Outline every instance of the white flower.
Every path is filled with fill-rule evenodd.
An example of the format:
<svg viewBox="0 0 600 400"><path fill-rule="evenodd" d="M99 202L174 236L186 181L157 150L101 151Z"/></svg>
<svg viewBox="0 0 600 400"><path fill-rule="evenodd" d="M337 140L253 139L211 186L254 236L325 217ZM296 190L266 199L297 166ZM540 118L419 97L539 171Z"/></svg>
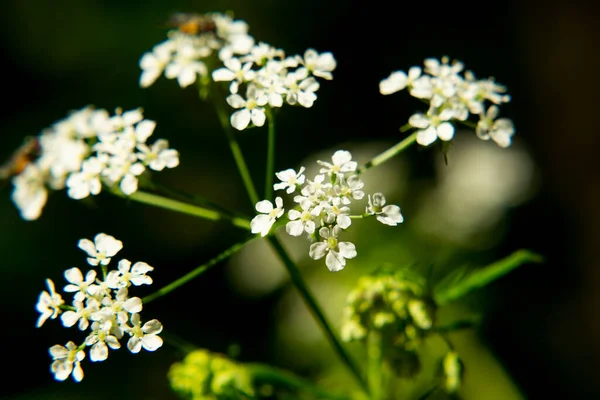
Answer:
<svg viewBox="0 0 600 400"><path fill-rule="evenodd" d="M330 80L333 78L331 73L336 67L336 61L331 52L327 52L319 54L315 49L307 49L304 54L304 58L298 57L298 61L305 66L307 70L315 76Z"/></svg>
<svg viewBox="0 0 600 400"><path fill-rule="evenodd" d="M308 201L302 201L300 204L302 212L293 209L288 212L289 221L286 225L286 232L292 236L299 236L304 232L310 234L314 233L316 226L314 220L320 215L322 210L320 206L317 206L311 209L312 203Z"/></svg>
<svg viewBox="0 0 600 400"><path fill-rule="evenodd" d="M95 266L99 264L104 265L108 265L112 257L123 248L123 243L111 236L103 233L100 233L94 237L94 242L92 242L88 239L81 239L78 244L78 247L85 251L89 257L87 260L90 265Z"/></svg>
<svg viewBox="0 0 600 400"><path fill-rule="evenodd" d="M212 76L214 81L230 81L232 82L229 89L232 94L236 94L241 83L252 81L255 78L256 72L251 70L252 63L248 62L242 65L241 61L237 58L230 58L224 61L225 67L213 71Z"/></svg>
<svg viewBox="0 0 600 400"><path fill-rule="evenodd" d="M39 296L36 306L36 310L42 314L37 319L36 327L40 328L48 318L55 319L61 311L60 307L64 302L60 294L56 293L54 284L51 279L46 279L46 284L48 288L48 292L42 291Z"/></svg>
<svg viewBox="0 0 600 400"><path fill-rule="evenodd" d="M391 73L389 77L381 81L379 85L379 89L381 94L386 95L392 94L398 91L402 90L408 86L411 86L414 81L421 76L421 67L413 67L409 69L408 75L403 71L398 71Z"/></svg>
<svg viewBox="0 0 600 400"><path fill-rule="evenodd" d="M171 55L174 49L175 42L171 40L168 40L155 46L152 52L144 54L140 60L139 65L142 70L142 74L140 77L139 83L142 88L146 88L153 84L162 73L168 63L171 59Z"/></svg>
<svg viewBox="0 0 600 400"><path fill-rule="evenodd" d="M358 175L351 175L348 179L340 178L339 184L334 187L336 193L340 198L343 204L347 205L351 203L351 198L355 200L360 200L364 197L365 193L361 190L364 186L364 182L360 180Z"/></svg>
<svg viewBox="0 0 600 400"><path fill-rule="evenodd" d="M288 104L293 105L297 104L297 103L306 108L311 108L317 97L315 93L319 88L319 83L312 77L308 77L308 69L299 69L288 73L284 80L284 84L287 89L286 100Z"/></svg>
<svg viewBox="0 0 600 400"><path fill-rule="evenodd" d="M331 176L333 174L342 174L346 172L352 172L356 170L357 166L357 162L351 161L352 157L351 153L347 151L342 150L338 150L333 154L332 158L333 164L332 164L318 160L317 163L325 167L326 168L321 168L319 172L323 174L326 173Z"/></svg>
<svg viewBox="0 0 600 400"><path fill-rule="evenodd" d="M95 313L99 311L100 307L99 301L94 298L88 298L85 307L84 306L83 301L75 300L73 303L75 310L69 310L64 312L60 317L64 327L71 327L79 321L78 328L83 331L87 329L89 325L89 321Z"/></svg>
<svg viewBox="0 0 600 400"><path fill-rule="evenodd" d="M165 76L170 79L177 78L180 87L184 88L192 84L196 81L198 75L205 76L208 72L205 63L197 59L201 56L200 50L190 43L183 43L177 50L175 57L167 66L165 72Z"/></svg>
<svg viewBox="0 0 600 400"><path fill-rule="evenodd" d="M251 87L247 91L248 100L244 100L241 96L234 94L227 97L227 101L230 106L239 110L232 114L230 120L233 127L238 130L244 130L249 125L250 121L256 126L263 126L266 119L266 115L263 106L268 103L268 98L261 92Z"/></svg>
<svg viewBox="0 0 600 400"><path fill-rule="evenodd" d="M341 203L341 199L338 197L336 197L331 200L331 204L327 211L327 223L333 224L334 222L338 226L343 229L347 229L351 224L351 220L349 216L350 211L349 207L345 206L340 207Z"/></svg>
<svg viewBox="0 0 600 400"><path fill-rule="evenodd" d="M51 365L51 370L56 380L60 381L64 381L72 374L74 380L80 382L83 378L84 374L82 369L80 363L85 357L84 351L80 349L71 341L66 344L66 347L59 345L52 346L49 350L50 355L52 356L54 361Z"/></svg>
<svg viewBox="0 0 600 400"><path fill-rule="evenodd" d="M90 360L95 362L106 360L108 356L108 346L112 349L119 349L120 347L117 337L111 334L112 321L99 322L94 322L92 325L92 333L86 338L85 342L86 346L93 346L90 350Z"/></svg>
<svg viewBox="0 0 600 400"><path fill-rule="evenodd" d="M319 236L324 240L313 244L310 247L309 253L310 257L316 260L326 256L326 264L329 270L333 272L342 270L346 264L346 259L350 259L356 257L357 253L354 244L350 242L338 242L337 237L341 229L339 226L335 226L331 229L324 227L319 230Z"/></svg>
<svg viewBox="0 0 600 400"><path fill-rule="evenodd" d="M149 285L153 283L152 278L146 275L146 273L153 270L154 268L144 262L136 262L131 269L131 261L124 259L119 261L118 266L118 270L114 270L109 272L106 278L106 280L108 287L115 289L123 287L127 287L131 285L139 286L144 284Z"/></svg>
<svg viewBox="0 0 600 400"><path fill-rule="evenodd" d="M427 146L436 141L438 137L442 140L447 141L453 138L454 132L454 127L450 122L446 122L453 117L453 111L450 109L445 109L440 112L432 110L426 115L420 113L412 115L409 119L409 124L416 128L421 128L417 132L417 142L423 146Z"/></svg>
<svg viewBox="0 0 600 400"><path fill-rule="evenodd" d="M46 203L48 194L44 181L44 173L36 164L30 164L18 175L13 180L14 189L11 198L19 210L22 218L26 220L34 220L40 217L43 208Z"/></svg>
<svg viewBox="0 0 600 400"><path fill-rule="evenodd" d="M400 208L395 205L385 205L386 200L383 194L379 193L375 193L372 197L369 194L368 199L368 205L366 209L366 213L370 215L377 215L377 220L382 223L391 226L395 226L399 223L403 223L403 217L400 212Z"/></svg>
<svg viewBox="0 0 600 400"><path fill-rule="evenodd" d="M96 271L92 270L88 271L84 281L81 271L77 268L71 268L64 272L65 279L70 283L63 288L64 292L78 292L76 297L80 302L88 294L94 294L91 288L95 282L96 276Z"/></svg>
<svg viewBox="0 0 600 400"><path fill-rule="evenodd" d="M132 314L131 319L132 327L126 327L125 329L131 336L127 345L128 349L133 353L137 353L143 348L148 351L154 351L161 347L164 341L158 336L163 328L161 323L156 319L146 322L142 327L140 320L139 314Z"/></svg>
<svg viewBox="0 0 600 400"><path fill-rule="evenodd" d="M511 138L515 132L513 124L510 119L503 118L495 120L499 113L499 108L496 106L491 106L485 114L481 114L480 119L476 128L476 133L478 137L484 140L489 140L490 138L496 142L500 147L505 148L511 144Z"/></svg>
<svg viewBox="0 0 600 400"><path fill-rule="evenodd" d="M100 193L101 189L100 173L106 165L96 157L91 157L83 162L81 171L71 174L66 181L66 184L68 188L68 196L74 199L82 199L91 195L96 195Z"/></svg>
<svg viewBox="0 0 600 400"><path fill-rule="evenodd" d="M165 168L173 168L179 165L179 154L177 150L169 149L169 144L167 140L159 139L150 147L144 144L138 144L137 148L140 152L138 155L139 159L145 163L151 169L157 171L161 171Z"/></svg>
<svg viewBox="0 0 600 400"><path fill-rule="evenodd" d="M286 193L291 194L296 190L296 186L299 185L304 184L305 180L305 175L301 174L304 172L305 168L302 166L298 172L296 172L292 169L287 169L276 173L277 178L283 182L274 184L274 190L279 190L287 188Z"/></svg>
<svg viewBox="0 0 600 400"><path fill-rule="evenodd" d="M268 200L259 201L255 207L258 212L262 213L253 218L251 222L251 232L255 234L260 233L262 237L266 236L269 232L276 219L282 216L284 212L283 205L283 201L281 197L275 198L276 207Z"/></svg>

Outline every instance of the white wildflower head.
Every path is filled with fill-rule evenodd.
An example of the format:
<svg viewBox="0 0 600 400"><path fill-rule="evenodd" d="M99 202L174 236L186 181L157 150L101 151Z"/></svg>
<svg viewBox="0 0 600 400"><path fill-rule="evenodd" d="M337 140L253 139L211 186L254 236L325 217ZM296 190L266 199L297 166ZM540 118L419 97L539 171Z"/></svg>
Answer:
<svg viewBox="0 0 600 400"><path fill-rule="evenodd" d="M354 244L350 242L341 242L337 239L341 230L340 226L336 226L332 229L324 227L319 230L319 237L322 240L311 245L309 253L310 257L317 260L325 256L328 269L333 272L342 270L346 264L346 259L350 259L356 257L357 253Z"/></svg>
<svg viewBox="0 0 600 400"><path fill-rule="evenodd" d="M252 219L251 224L251 232L256 234L259 233L264 237L268 234L272 226L278 218L282 216L284 212L282 197L277 197L275 200L275 206L268 200L259 201L256 205L256 210L261 213Z"/></svg>
<svg viewBox="0 0 600 400"><path fill-rule="evenodd" d="M479 118L471 123L477 123L476 133L478 137L484 140L492 139L502 148L508 147L515 130L511 120L505 118L496 120L499 110L497 106L510 100L510 96L505 94L506 87L496 83L493 78L478 80L471 71L464 71L464 63L444 57L440 60L431 57L424 61L424 68L416 66L410 68L408 74L403 71L395 71L387 78L381 81L379 86L381 94L388 95L407 88L410 95L428 103L428 112L415 114L409 118L409 125L417 130L417 142L425 147L439 139L447 142L453 138L455 129L454 122L465 123L472 114ZM494 104L486 110L486 101Z"/></svg>
<svg viewBox="0 0 600 400"><path fill-rule="evenodd" d="M394 205L385 205L386 200L383 194L379 193L375 193L373 196L369 195L368 198L368 205L365 212L369 215L375 215L378 221L386 225L395 226L399 223L403 223L403 217L398 206Z"/></svg>
<svg viewBox="0 0 600 400"><path fill-rule="evenodd" d="M282 171L276 173L277 178L281 180L282 182L274 184L274 190L286 189L286 193L290 194L295 192L297 186L304 184L305 180L305 176L303 174L305 168L302 166L298 172L292 169L289 169Z"/></svg>
<svg viewBox="0 0 600 400"><path fill-rule="evenodd" d="M62 381L71 376L78 382L84 377L80 362L86 358L85 348L90 346L89 355L90 361L102 361L108 358L109 349L117 350L121 347L119 341L125 334L129 334L128 348L133 352L138 352L142 347L152 352L162 346L162 340L158 335L162 330L162 325L155 319L143 324L139 315L143 307L141 298L129 296L128 287L152 284L152 279L146 274L154 269L144 261L133 264L127 260L119 260L117 270L107 271L106 267L111 259L122 247L122 243L113 237L105 234L98 234L95 239L95 243L83 238L79 244L89 255L88 262L94 266L101 266L103 280L93 268L84 274L79 268L70 268L63 273L68 285L64 286L64 292L73 294L71 305L66 305L60 294L56 293L52 280L47 279L48 292L44 291L40 294L36 308L40 314L37 324L38 328L49 318L54 319L60 314L63 326L70 327L77 326L80 331L89 331L84 342L78 346L73 342L68 342L66 346L56 345L49 350L53 359L51 370L57 380Z"/></svg>
<svg viewBox="0 0 600 400"><path fill-rule="evenodd" d="M138 190L140 175L144 173L147 167L156 171L176 167L179 163L179 155L177 151L169 148L167 140L158 140L152 144L147 143L157 124L153 121L144 119L142 110L138 108L124 112L119 108L112 117L106 110L95 110L91 107L86 107L80 110L71 112L68 117L55 123L49 128L44 130L34 141L37 145L35 156L23 170L13 178L14 189L12 199L24 219L31 220L39 218L50 191L67 189L67 196L77 200L99 194L103 187L119 187L124 194L129 195Z"/></svg>

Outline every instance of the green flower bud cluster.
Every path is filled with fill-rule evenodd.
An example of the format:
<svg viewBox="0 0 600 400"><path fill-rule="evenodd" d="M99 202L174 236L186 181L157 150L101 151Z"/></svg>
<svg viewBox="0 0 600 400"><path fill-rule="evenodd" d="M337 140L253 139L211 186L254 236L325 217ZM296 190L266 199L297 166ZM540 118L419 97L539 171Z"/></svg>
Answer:
<svg viewBox="0 0 600 400"><path fill-rule="evenodd" d="M384 341L394 346L399 346L406 350L412 350L417 346L425 331L429 330L433 326L434 316L434 309L430 301L424 297L424 284L421 279L407 277L400 275L384 274L386 275L365 276L360 278L357 286L348 296L341 331L342 339L347 342L358 340L364 340L370 331L379 331L383 335Z"/></svg>
<svg viewBox="0 0 600 400"><path fill-rule="evenodd" d="M255 396L251 375L242 365L238 364L222 355L200 349L190 352L182 362L177 362L171 366L168 375L171 387L184 398L194 400L213 400L248 399Z"/></svg>

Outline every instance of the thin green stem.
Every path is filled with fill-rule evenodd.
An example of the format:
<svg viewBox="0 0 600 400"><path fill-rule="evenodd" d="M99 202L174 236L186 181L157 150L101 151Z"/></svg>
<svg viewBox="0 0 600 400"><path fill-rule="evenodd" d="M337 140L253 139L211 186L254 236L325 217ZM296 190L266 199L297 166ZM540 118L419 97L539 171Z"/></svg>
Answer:
<svg viewBox="0 0 600 400"><path fill-rule="evenodd" d="M234 217L224 215L220 212L189 204L150 193L141 191L137 191L128 196L114 189L112 193L118 196L145 204L151 205L162 208L190 215L204 219L213 221L224 220L231 222L235 226L246 230L250 230L250 221L244 218Z"/></svg>
<svg viewBox="0 0 600 400"><path fill-rule="evenodd" d="M345 395L330 393L318 386L289 372L268 365L257 363L248 363L243 365L249 372L255 383L263 383L270 384L277 387L282 387L291 390L301 392L310 393L321 399L344 400L348 400L351 398Z"/></svg>
<svg viewBox="0 0 600 400"><path fill-rule="evenodd" d="M392 147L383 152L377 156L358 169L358 173L360 174L373 167L375 167L387 161L398 154L411 145L416 142L417 132L414 132L403 140Z"/></svg>
<svg viewBox="0 0 600 400"><path fill-rule="evenodd" d="M350 371L363 390L368 393L368 387L357 365L352 359L333 330L320 307L310 291L302 276L301 272L290 257L281 243L276 237L272 235L267 238L284 264L290 275L292 282L299 292L311 312L318 322L335 351L345 365Z"/></svg>
<svg viewBox="0 0 600 400"><path fill-rule="evenodd" d="M457 120L459 121L459 122L468 127L475 129L477 128L477 124L471 121L466 120L466 121Z"/></svg>
<svg viewBox="0 0 600 400"><path fill-rule="evenodd" d="M241 249L245 244L254 239L258 238L258 236L250 236L243 241L238 243L237 243L204 264L199 266L185 275L160 289L154 293L143 298L142 301L145 304L165 295L169 293L192 280L220 262L226 259Z"/></svg>
<svg viewBox="0 0 600 400"><path fill-rule="evenodd" d="M370 392L370 400L382 400L386 391L383 382L383 364L382 341L380 332L374 330L369 333L367 340L368 370L368 380Z"/></svg>
<svg viewBox="0 0 600 400"><path fill-rule="evenodd" d="M206 207L218 211L222 214L231 217L235 217L248 218L248 216L238 211L231 210L218 203L199 195L191 194L178 189L174 189L158 182L151 182L150 184L153 189L163 193L168 196L174 198L178 198L185 202L192 203L201 207Z"/></svg>
<svg viewBox="0 0 600 400"><path fill-rule="evenodd" d="M258 195L249 172L248 168L230 123L228 115L223 105L223 101L219 98L215 98L214 101L215 106L218 117L226 136L233 156L247 192L253 207L259 200Z"/></svg>
<svg viewBox="0 0 600 400"><path fill-rule="evenodd" d="M275 153L275 122L274 115L270 108L266 106L266 112L268 123L268 134L267 155L267 159L265 181L265 199L272 201L273 199L273 177L274 173Z"/></svg>

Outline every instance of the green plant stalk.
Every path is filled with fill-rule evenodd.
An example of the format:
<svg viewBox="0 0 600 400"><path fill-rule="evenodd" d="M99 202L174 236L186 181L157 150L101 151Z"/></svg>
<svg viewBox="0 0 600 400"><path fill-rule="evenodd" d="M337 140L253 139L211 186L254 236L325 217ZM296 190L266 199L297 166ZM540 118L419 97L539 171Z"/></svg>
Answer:
<svg viewBox="0 0 600 400"><path fill-rule="evenodd" d="M268 123L268 132L267 155L267 160L265 180L265 194L264 198L270 201L274 200L273 199L273 177L274 173L275 153L275 122L274 115L270 108L265 107Z"/></svg>
<svg viewBox="0 0 600 400"><path fill-rule="evenodd" d="M311 293L298 268L290 257L281 243L273 234L267 238L271 244L287 269L293 284L297 289L311 312L318 322L335 351L343 363L350 371L363 390L368 394L368 387L357 365L352 359L346 350L342 345L340 340L334 332L331 326L317 302Z"/></svg>
<svg viewBox="0 0 600 400"><path fill-rule="evenodd" d="M309 393L321 399L344 400L350 400L349 396L327 392L318 386L289 372L268 365L257 363L241 364L249 371L255 383L263 383L270 384L276 387L281 387L300 392Z"/></svg>
<svg viewBox="0 0 600 400"><path fill-rule="evenodd" d="M137 191L128 196L113 189L112 193L118 196L138 202L190 215L204 219L213 221L224 220L231 222L235 226L246 230L250 230L250 221L243 218L226 216L217 211L207 209L202 207L196 206L150 193L141 191Z"/></svg>
<svg viewBox="0 0 600 400"><path fill-rule="evenodd" d="M209 269L237 252L247 243L259 237L257 236L250 236L243 241L238 243L237 243L204 264L203 264L176 280L160 289L154 293L147 296L142 299L142 303L146 304L175 290L205 272Z"/></svg>
<svg viewBox="0 0 600 400"><path fill-rule="evenodd" d="M373 167L375 167L387 161L401 152L416 142L417 132L413 132L413 133L398 143L375 157L357 170L357 173L360 174Z"/></svg>
<svg viewBox="0 0 600 400"><path fill-rule="evenodd" d="M253 207L259 200L258 195L252 180L246 163L238 143L232 130L228 116L223 106L221 99L213 99L218 117L226 136L233 156L247 192Z"/></svg>
<svg viewBox="0 0 600 400"><path fill-rule="evenodd" d="M248 216L240 212L228 209L220 204L201 196L187 193L178 189L174 189L163 184L155 182L150 182L151 188L172 198L178 198L184 202L188 202L201 207L207 207L219 212L224 215L230 217L239 217L248 219Z"/></svg>
<svg viewBox="0 0 600 400"><path fill-rule="evenodd" d="M383 372L383 364L382 341L380 332L373 330L368 333L367 344L368 368L368 381L370 392L370 400L383 400L386 392L384 385Z"/></svg>
<svg viewBox="0 0 600 400"><path fill-rule="evenodd" d="M527 250L518 250L507 257L477 271L466 277L455 285L435 294L434 298L437 305L443 305L460 298L476 290L485 286L523 264L530 263L539 263L543 262L543 257L537 254Z"/></svg>

